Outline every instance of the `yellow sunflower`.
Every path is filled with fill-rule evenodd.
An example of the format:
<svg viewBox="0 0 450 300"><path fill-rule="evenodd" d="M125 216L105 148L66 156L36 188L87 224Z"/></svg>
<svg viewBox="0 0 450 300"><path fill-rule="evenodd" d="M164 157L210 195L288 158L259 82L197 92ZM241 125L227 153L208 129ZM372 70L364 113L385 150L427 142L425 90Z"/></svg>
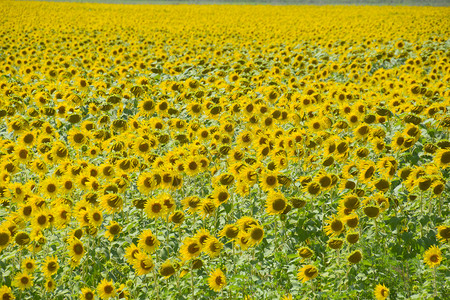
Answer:
<svg viewBox="0 0 450 300"><path fill-rule="evenodd" d="M220 269L215 269L210 275L208 279L208 283L211 289L217 292L219 292L226 284L226 278L224 274Z"/></svg>
<svg viewBox="0 0 450 300"><path fill-rule="evenodd" d="M57 257L53 256L51 257L47 256L42 266L42 271L45 277L50 277L54 274L56 273L59 268L59 263L58 265Z"/></svg>
<svg viewBox="0 0 450 300"><path fill-rule="evenodd" d="M266 209L267 213L271 215L280 214L284 211L288 203L285 197L284 196L281 192L276 192L271 190L266 200Z"/></svg>
<svg viewBox="0 0 450 300"><path fill-rule="evenodd" d="M382 284L378 284L375 288L374 291L374 295L377 300L386 300L389 295L389 290L386 286Z"/></svg>
<svg viewBox="0 0 450 300"><path fill-rule="evenodd" d="M14 278L13 284L20 289L23 290L27 289L33 286L33 276L29 274L26 272L21 272L17 274L16 275Z"/></svg>
<svg viewBox="0 0 450 300"><path fill-rule="evenodd" d="M12 292L11 288L5 285L4 285L0 287L0 299L9 300L14 300L15 298L14 294Z"/></svg>
<svg viewBox="0 0 450 300"><path fill-rule="evenodd" d="M93 300L95 296L95 295L94 291L89 288L85 288L87 287L81 289L80 300Z"/></svg>
<svg viewBox="0 0 450 300"><path fill-rule="evenodd" d="M154 266L153 260L152 260L151 256L145 253L140 253L136 255L136 259L134 261L133 266L137 275L143 275L147 274L153 270Z"/></svg>
<svg viewBox="0 0 450 300"><path fill-rule="evenodd" d="M442 255L441 251L437 246L433 245L424 253L424 261L430 268L434 268L440 265L440 264L442 260Z"/></svg>
<svg viewBox="0 0 450 300"><path fill-rule="evenodd" d="M186 237L184 240L182 245L180 249L180 252L183 260L186 261L190 259L194 258L200 255L202 249L202 245L200 243L197 238Z"/></svg>
<svg viewBox="0 0 450 300"><path fill-rule="evenodd" d="M139 239L138 246L146 252L149 253L153 253L159 245L160 243L156 236L154 235L150 229L144 231L140 234Z"/></svg>
<svg viewBox="0 0 450 300"><path fill-rule="evenodd" d="M112 281L108 281L105 279L103 279L99 285L97 287L97 292L101 299L108 299L116 296L116 290Z"/></svg>

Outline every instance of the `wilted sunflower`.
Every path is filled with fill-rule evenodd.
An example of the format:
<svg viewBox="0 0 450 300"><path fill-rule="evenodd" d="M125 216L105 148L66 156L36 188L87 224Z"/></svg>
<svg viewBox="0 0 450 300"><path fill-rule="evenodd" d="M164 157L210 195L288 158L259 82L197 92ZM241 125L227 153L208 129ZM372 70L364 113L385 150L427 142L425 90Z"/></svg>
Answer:
<svg viewBox="0 0 450 300"><path fill-rule="evenodd" d="M210 288L215 291L218 292L226 285L226 278L224 274L220 269L215 269L210 275L208 279L208 283Z"/></svg>
<svg viewBox="0 0 450 300"><path fill-rule="evenodd" d="M298 249L298 253L301 258L302 256L302 261L306 259L308 259L315 255L313 250L312 250L308 247L302 247Z"/></svg>
<svg viewBox="0 0 450 300"><path fill-rule="evenodd" d="M355 264L359 263L362 259L362 255L361 251L357 250L356 250L349 254L349 255L347 259L350 264Z"/></svg>
<svg viewBox="0 0 450 300"><path fill-rule="evenodd" d="M303 283L309 280L313 279L318 276L318 270L315 266L311 265L306 265L300 269L297 275L298 280L301 280Z"/></svg>
<svg viewBox="0 0 450 300"><path fill-rule="evenodd" d="M0 252L8 246L11 241L11 235L10 231L6 228L4 228L0 227Z"/></svg>
<svg viewBox="0 0 450 300"><path fill-rule="evenodd" d="M442 255L441 251L437 246L433 245L424 253L424 261L430 268L434 268L440 265L440 264L442 260Z"/></svg>
<svg viewBox="0 0 450 300"><path fill-rule="evenodd" d="M441 225L437 227L438 232L437 235L437 239L441 242L448 242L446 241L450 240L450 226L446 225Z"/></svg>
<svg viewBox="0 0 450 300"><path fill-rule="evenodd" d="M383 284L379 284L375 287L374 291L374 295L377 300L386 300L389 295L389 289Z"/></svg>
<svg viewBox="0 0 450 300"><path fill-rule="evenodd" d="M166 279L167 279L175 273L177 269L177 265L172 262L171 260L167 260L162 264L161 265L159 270L159 274L165 278Z"/></svg>

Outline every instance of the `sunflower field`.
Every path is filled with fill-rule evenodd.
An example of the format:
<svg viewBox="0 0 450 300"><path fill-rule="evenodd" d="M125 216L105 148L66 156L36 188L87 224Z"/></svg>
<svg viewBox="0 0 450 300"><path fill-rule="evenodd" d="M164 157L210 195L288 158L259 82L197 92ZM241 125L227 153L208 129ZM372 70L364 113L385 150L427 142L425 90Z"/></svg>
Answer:
<svg viewBox="0 0 450 300"><path fill-rule="evenodd" d="M133 5L0 1L0 39L0 299L346 299L445 299L450 293L449 247L450 233L450 7L205 5Z"/></svg>

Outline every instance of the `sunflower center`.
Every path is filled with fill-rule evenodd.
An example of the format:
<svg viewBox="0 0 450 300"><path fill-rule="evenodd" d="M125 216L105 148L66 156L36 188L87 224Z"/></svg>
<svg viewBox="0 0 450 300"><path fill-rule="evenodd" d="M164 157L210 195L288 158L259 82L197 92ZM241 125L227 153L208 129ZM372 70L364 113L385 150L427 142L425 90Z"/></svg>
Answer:
<svg viewBox="0 0 450 300"><path fill-rule="evenodd" d="M200 249L200 247L196 244L190 244L188 247L188 251L190 254L194 254L198 252Z"/></svg>
<svg viewBox="0 0 450 300"><path fill-rule="evenodd" d="M113 287L109 285L106 285L104 288L105 295L106 294L111 294L113 291Z"/></svg>
<svg viewBox="0 0 450 300"><path fill-rule="evenodd" d="M148 100L150 101L145 101L143 105L143 109L146 111L150 111L153 110L154 106L154 105L153 101Z"/></svg>
<svg viewBox="0 0 450 300"><path fill-rule="evenodd" d="M430 261L434 263L437 263L439 260L438 255L437 255L433 254L435 255L430 256Z"/></svg>
<svg viewBox="0 0 450 300"><path fill-rule="evenodd" d="M28 262L26 264L26 268L30 270L32 269L34 265L32 264L34 263Z"/></svg>
<svg viewBox="0 0 450 300"><path fill-rule="evenodd" d="M45 225L47 221L47 217L44 215L42 215L38 217L37 220L38 224L41 225Z"/></svg>
<svg viewBox="0 0 450 300"><path fill-rule="evenodd" d="M10 237L7 233L2 232L1 234L0 232L0 246L3 246L9 243Z"/></svg>
<svg viewBox="0 0 450 300"><path fill-rule="evenodd" d="M53 272L57 269L57 266L56 262L50 262L47 266L48 271Z"/></svg>
<svg viewBox="0 0 450 300"><path fill-rule="evenodd" d="M146 142L144 142L140 144L139 147L138 146L140 152L147 152L149 149L149 144Z"/></svg>
<svg viewBox="0 0 450 300"><path fill-rule="evenodd" d="M23 277L20 279L21 283L25 285L29 283L29 281L28 277Z"/></svg>
<svg viewBox="0 0 450 300"><path fill-rule="evenodd" d="M154 246L155 245L155 241L154 237L150 236L148 237L146 237L145 242L146 245L150 247Z"/></svg>
<svg viewBox="0 0 450 300"><path fill-rule="evenodd" d="M272 186L276 184L277 178L274 176L268 176L266 180L266 183L270 186Z"/></svg>
<svg viewBox="0 0 450 300"><path fill-rule="evenodd" d="M226 230L225 234L227 237L227 238L231 239L235 238L238 234L239 231L238 228L232 227Z"/></svg>
<svg viewBox="0 0 450 300"><path fill-rule="evenodd" d="M81 244L78 244L74 245L73 249L76 255L81 255L83 252L83 246Z"/></svg>
<svg viewBox="0 0 450 300"><path fill-rule="evenodd" d="M222 277L221 276L217 276L215 279L215 283L219 286L221 286L223 283Z"/></svg>
<svg viewBox="0 0 450 300"><path fill-rule="evenodd" d="M23 149L19 151L19 157L22 159L26 159L28 156L28 150L24 149Z"/></svg>
<svg viewBox="0 0 450 300"><path fill-rule="evenodd" d="M159 203L154 203L156 204L153 204L151 209L153 213L159 213L161 211L162 207Z"/></svg>
<svg viewBox="0 0 450 300"><path fill-rule="evenodd" d="M75 134L73 138L76 143L79 144L84 142L84 135L82 133L79 133Z"/></svg>
<svg viewBox="0 0 450 300"><path fill-rule="evenodd" d="M90 300L94 299L94 297L93 293L89 291L90 292L87 292L84 296L86 300Z"/></svg>
<svg viewBox="0 0 450 300"><path fill-rule="evenodd" d="M31 134L26 134L23 139L23 141L27 144L31 144L34 140L34 136Z"/></svg>
<svg viewBox="0 0 450 300"><path fill-rule="evenodd" d="M97 222L101 220L101 214L97 212L93 213L93 216L92 216L94 220L95 221Z"/></svg>
<svg viewBox="0 0 450 300"><path fill-rule="evenodd" d="M196 162L190 162L188 166L190 170L194 171L196 170L198 166Z"/></svg>
<svg viewBox="0 0 450 300"><path fill-rule="evenodd" d="M118 225L114 225L110 227L109 232L113 235L114 235L118 234L120 230L120 226Z"/></svg>
<svg viewBox="0 0 450 300"><path fill-rule="evenodd" d="M150 270L152 268L152 264L150 262L149 264L147 260L142 260L140 263L140 267L145 270Z"/></svg>
<svg viewBox="0 0 450 300"><path fill-rule="evenodd" d="M343 223L339 220L334 220L331 224L331 229L335 232L340 232L343 228Z"/></svg>
<svg viewBox="0 0 450 300"><path fill-rule="evenodd" d="M331 178L328 176L322 176L324 177L320 178L319 182L321 186L325 188L330 186L332 182Z"/></svg>
<svg viewBox="0 0 450 300"><path fill-rule="evenodd" d="M264 233L262 229L260 228L256 228L252 230L251 234L251 238L254 240L258 240L262 239Z"/></svg>
<svg viewBox="0 0 450 300"><path fill-rule="evenodd" d="M315 276L317 273L317 269L313 268L308 268L304 271L306 272L304 273L307 278L311 278Z"/></svg>
<svg viewBox="0 0 450 300"><path fill-rule="evenodd" d="M47 192L52 193L54 193L56 190L56 185L54 184L49 184L47 187Z"/></svg>
<svg viewBox="0 0 450 300"><path fill-rule="evenodd" d="M446 164L450 163L450 151L446 151L442 154L441 159L441 163Z"/></svg>
<svg viewBox="0 0 450 300"><path fill-rule="evenodd" d="M25 206L22 211L23 211L24 216L30 216L32 212L32 207L30 206Z"/></svg>
<svg viewBox="0 0 450 300"><path fill-rule="evenodd" d="M286 204L285 200L281 199L277 199L273 202L272 206L275 211L280 211L284 210L284 209L286 205Z"/></svg>

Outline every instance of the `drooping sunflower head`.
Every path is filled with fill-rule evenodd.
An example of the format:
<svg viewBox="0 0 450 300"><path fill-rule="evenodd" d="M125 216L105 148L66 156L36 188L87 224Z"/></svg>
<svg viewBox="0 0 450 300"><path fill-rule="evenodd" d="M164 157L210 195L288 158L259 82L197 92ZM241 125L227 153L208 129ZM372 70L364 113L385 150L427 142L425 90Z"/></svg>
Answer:
<svg viewBox="0 0 450 300"><path fill-rule="evenodd" d="M300 269L297 275L298 280L300 280L303 282L305 282L313 279L317 277L319 272L318 273L318 269L315 266L311 265L306 265Z"/></svg>

